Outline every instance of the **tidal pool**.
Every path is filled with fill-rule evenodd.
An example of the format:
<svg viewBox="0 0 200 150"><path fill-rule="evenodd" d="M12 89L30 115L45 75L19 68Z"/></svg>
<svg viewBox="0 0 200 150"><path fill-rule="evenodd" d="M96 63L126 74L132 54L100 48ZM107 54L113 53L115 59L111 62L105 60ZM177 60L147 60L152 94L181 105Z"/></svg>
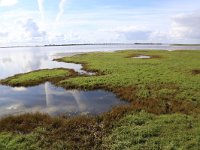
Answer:
<svg viewBox="0 0 200 150"><path fill-rule="evenodd" d="M28 112L36 112L47 113L51 115L83 115L81 114L96 115L108 111L113 107L119 105L128 104L128 102L123 101L117 98L115 94L102 90L89 91L71 90L66 90L60 87L57 87L48 82L41 85L27 88L23 87L14 88L6 86L0 86L0 92L1 90L0 99L0 117L16 114L20 114Z"/></svg>
<svg viewBox="0 0 200 150"><path fill-rule="evenodd" d="M150 59L151 57L152 56L140 55L132 58L145 59Z"/></svg>
<svg viewBox="0 0 200 150"><path fill-rule="evenodd" d="M25 113L30 112L36 112L47 113L51 115L79 115L83 114L96 115L108 111L113 107L118 105L127 104L127 102L119 100L113 93L102 90L88 91L70 90L66 90L60 87L57 87L48 82L37 86L27 88L23 87L18 88L14 88L7 86L0 85L0 117ZM88 72L83 70L81 64L67 63L52 61L55 58L57 58L60 56L55 54L63 51L56 51L56 53L51 51L40 50L34 49L23 49L16 48L12 49L5 49L1 50L0 57L0 79L3 79L7 77L12 76L16 74L28 72L40 69L66 68L73 69L80 74L94 75L94 72Z"/></svg>

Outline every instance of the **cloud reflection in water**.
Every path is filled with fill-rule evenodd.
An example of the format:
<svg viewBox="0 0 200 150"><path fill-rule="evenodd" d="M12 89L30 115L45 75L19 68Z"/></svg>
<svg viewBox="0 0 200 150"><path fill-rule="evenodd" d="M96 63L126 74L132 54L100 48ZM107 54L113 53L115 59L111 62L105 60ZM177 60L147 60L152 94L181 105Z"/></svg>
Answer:
<svg viewBox="0 0 200 150"><path fill-rule="evenodd" d="M46 83L38 86L26 88L18 88L18 89L10 87L4 86L0 86L0 90L2 91L0 95L0 115L1 117L6 115L13 114L28 112L38 112L47 113L51 115L68 114L94 114L92 115L98 114L102 112L108 111L112 107L121 104L126 104L126 102L119 100L113 93L102 90L90 91L66 90L60 87L56 87L47 81Z"/></svg>

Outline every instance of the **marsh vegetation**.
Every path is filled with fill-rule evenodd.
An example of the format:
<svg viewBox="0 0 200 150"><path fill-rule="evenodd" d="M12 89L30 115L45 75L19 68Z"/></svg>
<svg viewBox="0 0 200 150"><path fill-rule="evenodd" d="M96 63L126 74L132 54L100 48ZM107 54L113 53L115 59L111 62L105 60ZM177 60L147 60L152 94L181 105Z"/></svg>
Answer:
<svg viewBox="0 0 200 150"><path fill-rule="evenodd" d="M113 108L112 110L97 116L82 116L70 117L66 116L52 117L48 115L39 113L33 114L26 114L15 116L5 117L0 120L0 148L5 149L96 149L198 149L200 142L200 120L199 116L200 108L200 77L199 73L200 59L200 51L175 51L171 52L165 51L138 51L120 51L112 53L101 52L95 53L91 53L61 58L56 61L79 63L84 64L84 70L97 72L97 74L92 76L86 75L82 76L73 74L66 70L48 70L53 77L48 79L49 73L40 75L40 71L24 74L14 76L1 81L1 83L8 85L15 86L19 85L26 86L39 74L37 84L59 77L59 80L52 80L52 83L66 89L78 89L87 90L102 89L110 91L116 94L119 98L129 101L130 105ZM152 59L133 59L132 57L141 55L150 56Z"/></svg>

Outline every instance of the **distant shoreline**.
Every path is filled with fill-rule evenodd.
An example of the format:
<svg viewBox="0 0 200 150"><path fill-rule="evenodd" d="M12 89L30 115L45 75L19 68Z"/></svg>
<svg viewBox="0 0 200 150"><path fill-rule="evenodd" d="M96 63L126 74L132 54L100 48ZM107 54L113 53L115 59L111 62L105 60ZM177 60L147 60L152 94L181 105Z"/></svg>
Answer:
<svg viewBox="0 0 200 150"><path fill-rule="evenodd" d="M26 47L46 47L61 46L78 46L93 45L167 45L163 43L85 43L75 44L71 43L73 44L55 44L41 45L37 45L33 46L35 45L29 46L0 46L0 48L11 48Z"/></svg>
<svg viewBox="0 0 200 150"><path fill-rule="evenodd" d="M200 44L170 44L173 46L200 46Z"/></svg>
<svg viewBox="0 0 200 150"><path fill-rule="evenodd" d="M42 45L38 45L22 46L24 45L20 46L0 46L0 48L13 48L28 47L53 47L64 46L62 47L67 46L87 46L88 44L88 46L92 45L90 46L95 45L162 45L177 46L200 46L200 44L176 44L160 43L85 43L75 44L71 43L73 44L52 44Z"/></svg>

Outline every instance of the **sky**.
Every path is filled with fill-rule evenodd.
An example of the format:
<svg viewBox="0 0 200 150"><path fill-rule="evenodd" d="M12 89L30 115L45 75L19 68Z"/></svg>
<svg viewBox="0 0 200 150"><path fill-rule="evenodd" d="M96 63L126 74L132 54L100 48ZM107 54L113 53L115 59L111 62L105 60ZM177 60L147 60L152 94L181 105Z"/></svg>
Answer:
<svg viewBox="0 0 200 150"><path fill-rule="evenodd" d="M133 43L137 42L170 43L200 43L200 0L0 0L0 46L25 45L63 44L72 43Z"/></svg>

